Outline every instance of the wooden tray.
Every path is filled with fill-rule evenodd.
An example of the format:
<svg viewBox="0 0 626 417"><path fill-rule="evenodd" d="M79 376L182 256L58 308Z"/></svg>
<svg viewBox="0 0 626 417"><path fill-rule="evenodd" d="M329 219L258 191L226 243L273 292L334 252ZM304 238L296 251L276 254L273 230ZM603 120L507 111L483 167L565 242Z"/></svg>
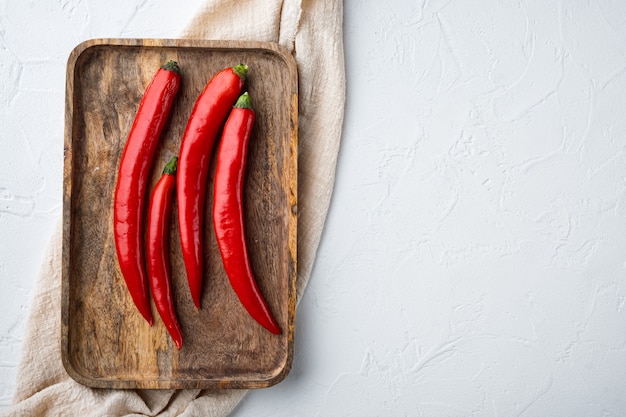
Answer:
<svg viewBox="0 0 626 417"><path fill-rule="evenodd" d="M180 40L100 39L79 44L70 55L67 70L64 168L62 286L62 359L67 372L77 381L90 387L171 389L190 388L262 388L278 383L287 375L292 365L295 313L297 161L297 73L294 58L276 43ZM211 224L210 203L206 204L205 239L205 280L201 310L197 311L192 303L181 254L175 208L171 228L172 285L184 339L183 349L177 350L153 305L155 323L151 328L136 310L119 271L112 234L112 204L118 164L138 105L148 83L160 65L171 58L179 63L182 75L181 88L155 157L151 187L155 184L166 162L178 153L181 137L195 100L209 79L221 69L241 63L250 66L245 89L250 92L257 115L250 146L245 191L246 223L251 262L260 288L283 331L280 336L272 335L253 320L240 304L224 273ZM212 199L213 159L206 200Z"/></svg>

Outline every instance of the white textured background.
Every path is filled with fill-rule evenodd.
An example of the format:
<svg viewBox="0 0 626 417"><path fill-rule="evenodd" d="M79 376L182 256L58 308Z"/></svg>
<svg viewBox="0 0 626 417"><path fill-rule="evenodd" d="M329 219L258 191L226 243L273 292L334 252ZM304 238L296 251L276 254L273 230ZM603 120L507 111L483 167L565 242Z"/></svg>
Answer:
<svg viewBox="0 0 626 417"><path fill-rule="evenodd" d="M431 417L626 416L626 13L625 1L391 1L345 1L345 40L348 87L345 127L334 197L311 281L298 310L295 364L289 377L276 387L250 393L233 416L412 416ZM66 1L0 0L0 371L0 407L10 404L29 301L46 245L61 211L64 81L66 57L77 43L93 37L177 37L201 2L137 1Z"/></svg>

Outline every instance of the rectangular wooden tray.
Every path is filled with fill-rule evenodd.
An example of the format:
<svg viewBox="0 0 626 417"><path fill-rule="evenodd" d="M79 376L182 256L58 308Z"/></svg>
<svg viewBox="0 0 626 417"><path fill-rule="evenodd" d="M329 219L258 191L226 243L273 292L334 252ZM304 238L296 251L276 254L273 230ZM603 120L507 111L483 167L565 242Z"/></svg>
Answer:
<svg viewBox="0 0 626 417"><path fill-rule="evenodd" d="M295 317L297 161L297 72L294 58L277 44L256 42L138 39L96 39L79 44L69 56L67 71L64 158L62 292L62 359L67 372L77 381L90 387L171 389L260 388L270 386L284 379L292 365ZM210 78L221 69L242 63L249 67L245 88L251 95L256 113L255 127L250 143L244 195L248 243L252 265L258 284L283 331L281 335L272 335L253 320L240 304L224 273L211 222L209 200L205 210L205 278L201 310L195 310L187 285L174 209L171 228L172 285L184 339L183 349L176 349L153 305L155 323L151 328L136 310L119 271L112 234L112 205L118 165L136 110L147 85L161 64L176 59L181 69L181 87L153 163L151 190L167 161L178 153L181 137L195 100ZM213 156L206 199L212 199Z"/></svg>

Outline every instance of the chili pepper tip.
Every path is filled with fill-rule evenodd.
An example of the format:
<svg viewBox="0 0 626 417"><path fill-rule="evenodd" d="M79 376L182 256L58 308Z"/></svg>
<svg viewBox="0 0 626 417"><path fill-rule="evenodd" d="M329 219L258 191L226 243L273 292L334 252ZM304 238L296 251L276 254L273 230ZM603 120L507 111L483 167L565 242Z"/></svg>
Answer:
<svg viewBox="0 0 626 417"><path fill-rule="evenodd" d="M240 64L233 67L232 68L233 72L236 73L244 82L246 79L248 70L248 66L244 64Z"/></svg>
<svg viewBox="0 0 626 417"><path fill-rule="evenodd" d="M163 170L163 174L172 175L176 175L178 157L174 155L171 159L166 165Z"/></svg>
<svg viewBox="0 0 626 417"><path fill-rule="evenodd" d="M237 100L234 106L234 108L239 108L252 109L252 103L251 98L248 92L244 92Z"/></svg>
<svg viewBox="0 0 626 417"><path fill-rule="evenodd" d="M177 74L180 74L180 70L179 66L177 62L173 60L170 60L161 66L162 69L168 70L173 72Z"/></svg>

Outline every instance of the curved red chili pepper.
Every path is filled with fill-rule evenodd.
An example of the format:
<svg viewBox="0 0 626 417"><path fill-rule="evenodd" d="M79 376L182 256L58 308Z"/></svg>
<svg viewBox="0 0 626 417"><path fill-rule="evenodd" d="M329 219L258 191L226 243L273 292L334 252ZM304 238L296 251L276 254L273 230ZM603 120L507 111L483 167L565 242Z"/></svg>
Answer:
<svg viewBox="0 0 626 417"><path fill-rule="evenodd" d="M177 183L178 214L181 245L190 290L195 306L200 309L203 275L203 249L202 238L204 218L204 208L209 164L212 150L217 134L233 104L241 92L247 72L247 65L239 65L219 71L207 84L197 99L184 132L180 149Z"/></svg>
<svg viewBox="0 0 626 417"><path fill-rule="evenodd" d="M258 287L252 271L246 244L243 209L243 187L248 145L255 118L248 93L244 93L237 101L225 124L219 149L214 184L214 193L213 214L214 228L224 267L233 288L242 304L253 318L273 334L280 334L281 330L273 317L269 308Z"/></svg>
<svg viewBox="0 0 626 417"><path fill-rule="evenodd" d="M180 85L180 77L178 65L175 61L170 61L159 69L146 89L141 101L122 154L114 197L114 237L119 265L129 291L136 306L144 318L152 325L153 321L150 304L143 249L143 214L146 186L149 178L152 161L161 133Z"/></svg>
<svg viewBox="0 0 626 417"><path fill-rule="evenodd" d="M163 170L163 174L153 189L148 214L147 244L148 266L148 272L150 287L155 304L161 318L178 349L182 348L182 334L176 314L171 284L169 253L169 241L170 221L174 194L177 157L173 157Z"/></svg>

